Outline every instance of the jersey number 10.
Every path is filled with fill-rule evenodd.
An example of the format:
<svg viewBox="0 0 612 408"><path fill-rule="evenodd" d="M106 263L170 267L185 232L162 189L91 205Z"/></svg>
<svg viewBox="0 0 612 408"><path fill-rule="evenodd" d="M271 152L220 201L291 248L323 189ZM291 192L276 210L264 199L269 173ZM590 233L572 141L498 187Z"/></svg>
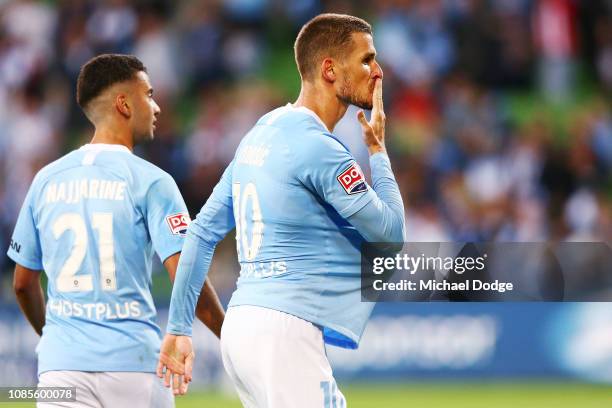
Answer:
<svg viewBox="0 0 612 408"><path fill-rule="evenodd" d="M87 251L88 241L87 227L82 216L77 213L67 213L60 216L53 225L53 232L55 239L59 239L67 229L74 233L74 242L69 256L62 267L56 280L56 287L59 292L81 292L93 290L93 274L76 275L82 264ZM114 256L113 227L113 213L92 213L92 227L98 231L99 237L98 244L101 288L106 291L116 291L116 276Z"/></svg>
<svg viewBox="0 0 612 408"><path fill-rule="evenodd" d="M262 243L264 226L260 204L256 188L254 183L248 183L242 192L240 183L233 183L232 188L233 205L236 230L236 236L238 256L243 255L246 261L251 261L255 259L258 253ZM247 205L251 200L251 210L250 217L247 218ZM250 243L247 234L247 227L249 223L251 226L251 236Z"/></svg>

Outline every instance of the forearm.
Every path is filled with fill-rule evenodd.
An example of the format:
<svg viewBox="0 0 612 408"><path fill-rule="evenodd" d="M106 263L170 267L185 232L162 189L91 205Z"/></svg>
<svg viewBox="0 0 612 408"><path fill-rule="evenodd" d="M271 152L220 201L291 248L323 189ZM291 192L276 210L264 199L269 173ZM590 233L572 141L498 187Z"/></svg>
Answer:
<svg viewBox="0 0 612 408"><path fill-rule="evenodd" d="M191 335L193 321L196 310L196 306L202 302L207 306L208 302L203 295L206 278L216 244L202 238L198 233L199 226L192 224L186 236L175 279L172 294L167 332L178 335Z"/></svg>
<svg viewBox="0 0 612 408"><path fill-rule="evenodd" d="M209 279L206 279L198 300L195 313L199 320L202 321L219 339L221 334L221 329L224 319L225 314L216 292Z"/></svg>
<svg viewBox="0 0 612 408"><path fill-rule="evenodd" d="M233 161L225 171L220 181L214 189L212 194L196 218L189 226L181 254L173 288L167 332L171 334L191 336L192 332L192 326L197 307L198 316L216 335L220 337L220 329L224 315L223 310L211 285L205 283L216 245L235 225L233 217L231 176L233 165Z"/></svg>
<svg viewBox="0 0 612 408"><path fill-rule="evenodd" d="M43 291L39 281L37 284L33 284L25 288L14 289L18 303L22 311L38 335L42 335L42 330L45 324L45 301Z"/></svg>
<svg viewBox="0 0 612 408"><path fill-rule="evenodd" d="M404 233L404 207L400 191L392 170L389 158L386 153L370 156L372 176L373 188L381 201L385 203L394 217L393 221L396 227L402 228L401 235L403 240Z"/></svg>
<svg viewBox="0 0 612 408"><path fill-rule="evenodd" d="M356 213L350 216L348 220L364 237L368 242L403 242L405 233L404 218L404 208L400 192L392 171L389 160L386 154L382 153L370 156L372 179L372 187L377 197Z"/></svg>

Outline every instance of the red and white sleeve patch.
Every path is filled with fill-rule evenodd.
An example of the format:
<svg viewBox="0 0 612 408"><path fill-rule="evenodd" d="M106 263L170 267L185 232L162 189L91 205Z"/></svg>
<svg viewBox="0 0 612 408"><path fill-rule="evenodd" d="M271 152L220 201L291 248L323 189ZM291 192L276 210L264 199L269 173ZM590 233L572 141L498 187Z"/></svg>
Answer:
<svg viewBox="0 0 612 408"><path fill-rule="evenodd" d="M358 164L355 161L336 178L347 194L353 194L362 193L367 191L367 184L364 176Z"/></svg>
<svg viewBox="0 0 612 408"><path fill-rule="evenodd" d="M189 225L191 221L190 217L188 213L176 213L178 214L171 215L166 217L166 220L172 234L178 235L182 235L186 234Z"/></svg>

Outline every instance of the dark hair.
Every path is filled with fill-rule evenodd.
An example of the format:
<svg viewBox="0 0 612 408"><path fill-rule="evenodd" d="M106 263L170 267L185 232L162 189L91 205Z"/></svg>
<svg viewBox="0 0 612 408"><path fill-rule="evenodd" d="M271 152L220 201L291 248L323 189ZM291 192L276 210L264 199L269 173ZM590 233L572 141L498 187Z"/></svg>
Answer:
<svg viewBox="0 0 612 408"><path fill-rule="evenodd" d="M81 69L77 81L77 88L76 97L78 105L84 110L92 99L93 100L109 87L115 84L133 79L139 71L146 72L146 68L142 62L136 57L131 55L113 54L103 54L90 59Z"/></svg>
<svg viewBox="0 0 612 408"><path fill-rule="evenodd" d="M332 56L336 57L340 56L345 52L347 47L352 40L351 35L356 32L362 32L372 35L372 30L370 24L360 18L348 15L327 13L319 15L315 17L304 25L298 35L294 47L296 63L302 79L310 79L314 72L320 60L324 56Z"/></svg>

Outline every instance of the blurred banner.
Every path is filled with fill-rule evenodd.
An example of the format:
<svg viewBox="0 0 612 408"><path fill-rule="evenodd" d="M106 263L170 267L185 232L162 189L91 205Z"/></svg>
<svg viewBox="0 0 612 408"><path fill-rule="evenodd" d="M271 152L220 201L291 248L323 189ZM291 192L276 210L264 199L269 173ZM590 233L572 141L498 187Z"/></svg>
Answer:
<svg viewBox="0 0 612 408"><path fill-rule="evenodd" d="M494 304L476 303L396 303L377 305L359 350L351 351L328 346L328 353L338 381L395 381L486 379L564 378L612 383L612 305L604 303L531 303ZM14 306L0 306L0 386L33 385L36 381L36 363L35 350L37 339L33 331ZM225 376L220 358L218 341L201 323L194 327L194 342L197 358L194 374L194 386L216 386L224 382ZM166 322L167 310L161 310L160 321Z"/></svg>
<svg viewBox="0 0 612 408"><path fill-rule="evenodd" d="M430 303L378 304L357 353L328 347L330 359L338 378L366 380L372 378L399 380L480 378L573 377L587 380L612 381L612 305L604 303L521 303L504 304L466 303Z"/></svg>

